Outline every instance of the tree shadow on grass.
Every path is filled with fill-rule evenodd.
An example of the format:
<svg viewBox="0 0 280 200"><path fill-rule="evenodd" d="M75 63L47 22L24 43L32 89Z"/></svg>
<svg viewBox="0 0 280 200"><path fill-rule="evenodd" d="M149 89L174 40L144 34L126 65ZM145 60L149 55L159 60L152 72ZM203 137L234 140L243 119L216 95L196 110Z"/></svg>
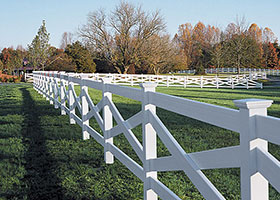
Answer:
<svg viewBox="0 0 280 200"><path fill-rule="evenodd" d="M24 178L24 181L28 189L27 194L27 199L64 199L63 196L62 189L60 185L60 181L53 171L56 169L56 162L50 155L46 146L46 140L44 134L40 125L40 117L42 109L40 106L36 105L35 101L32 98L27 88L21 88L22 95L23 99L23 108L22 108L24 115L24 126L22 130L23 141L28 149L24 157L26 164L25 168L26 170L26 174Z"/></svg>

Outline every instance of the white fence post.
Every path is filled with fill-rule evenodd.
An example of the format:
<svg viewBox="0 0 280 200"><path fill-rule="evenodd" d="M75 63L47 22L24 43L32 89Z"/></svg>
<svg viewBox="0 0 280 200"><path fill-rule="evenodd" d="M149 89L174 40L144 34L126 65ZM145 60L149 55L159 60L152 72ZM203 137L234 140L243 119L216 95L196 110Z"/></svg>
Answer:
<svg viewBox="0 0 280 200"><path fill-rule="evenodd" d="M132 87L134 85L133 80L133 74L129 75L132 77L130 77L131 85Z"/></svg>
<svg viewBox="0 0 280 200"><path fill-rule="evenodd" d="M52 78L50 74L49 81L49 96L50 104L52 104L53 106L54 102L53 103L54 96L54 90L53 77Z"/></svg>
<svg viewBox="0 0 280 200"><path fill-rule="evenodd" d="M88 96L88 88L84 83L82 75L81 78L81 100L82 120L82 124L83 140L91 139L90 138L89 132L88 134L86 125L87 127L89 124L89 120L87 119L86 121L86 115L87 115L89 111L89 106L86 97L87 94Z"/></svg>
<svg viewBox="0 0 280 200"><path fill-rule="evenodd" d="M46 100L49 100L50 90L50 80L49 73L46 78Z"/></svg>
<svg viewBox="0 0 280 200"><path fill-rule="evenodd" d="M74 102L75 102L74 95L72 89L74 90L74 83L72 82L72 78L70 73L68 76L68 84L69 100L69 112L70 110L69 116L70 120L70 124L76 124L76 122L74 118L73 117L74 113L75 115L75 111Z"/></svg>
<svg viewBox="0 0 280 200"><path fill-rule="evenodd" d="M37 76L36 75L34 76L33 74L33 89L35 89L37 91L36 87L37 83Z"/></svg>
<svg viewBox="0 0 280 200"><path fill-rule="evenodd" d="M103 114L104 132L104 143L105 141L104 148L104 159L107 164L111 164L114 163L114 157L112 153L111 153L108 145L107 145L108 143L113 144L113 137L110 137L110 131L113 126L113 120L112 113L108 105L105 105L103 109ZM111 78L104 78L102 79L103 85L103 89L102 91L104 103L105 101L106 103L105 98L107 98L110 100L112 100L112 93L108 92L107 85L108 84L110 84L112 80Z"/></svg>
<svg viewBox="0 0 280 200"><path fill-rule="evenodd" d="M166 76L166 80L167 80L166 86L169 87L169 76Z"/></svg>
<svg viewBox="0 0 280 200"><path fill-rule="evenodd" d="M59 98L58 91L58 78L56 77L54 77L54 105L55 109L58 109L59 108L58 101L58 96ZM57 77L57 72L56 75Z"/></svg>
<svg viewBox="0 0 280 200"><path fill-rule="evenodd" d="M46 98L46 90L47 92L46 87L47 89L46 84L46 74L44 73L42 73L42 89L43 97Z"/></svg>
<svg viewBox="0 0 280 200"><path fill-rule="evenodd" d="M203 76L200 76L200 88L203 88L204 84L203 86Z"/></svg>
<svg viewBox="0 0 280 200"><path fill-rule="evenodd" d="M187 76L184 76L184 88L186 88L187 82Z"/></svg>
<svg viewBox="0 0 280 200"><path fill-rule="evenodd" d="M66 74L63 72L61 72L60 75L60 91L61 107L61 115L66 115L66 111L65 110L66 104L65 99L64 99L66 94L65 93L64 89L65 87L65 83L64 78L61 77Z"/></svg>
<svg viewBox="0 0 280 200"><path fill-rule="evenodd" d="M143 167L145 175L144 186L144 200L157 200L158 198L157 194L151 189L150 188L150 183L148 177L153 177L151 178L157 179L157 172L155 171L150 171L149 168L147 160L157 158L157 146L156 133L151 124L149 123L148 114L146 111L148 110L154 113L156 113L156 107L153 105L149 103L149 96L146 92L155 92L155 89L157 85L156 83L144 83L140 84L141 87L143 92L142 111L144 115L143 118L142 128L143 146L144 159L143 162Z"/></svg>
<svg viewBox="0 0 280 200"><path fill-rule="evenodd" d="M36 73L37 84L36 87L39 94L41 94L40 88L41 90L40 85L41 87L40 83L41 81L41 77L40 73ZM35 73L31 72L33 73L33 77Z"/></svg>
<svg viewBox="0 0 280 200"><path fill-rule="evenodd" d="M256 131L256 121L254 117L256 115L267 116L267 108L271 105L273 101L269 100L253 99L244 99L242 100L235 100L234 102L236 106L240 109L239 111L240 145L241 172L240 174L241 180L241 196L242 200L269 200L268 191L268 182L259 172L252 174L252 170L257 169L257 160L256 155L252 154L252 150L256 147L258 147L265 151L269 150L268 149L267 141L257 138Z"/></svg>

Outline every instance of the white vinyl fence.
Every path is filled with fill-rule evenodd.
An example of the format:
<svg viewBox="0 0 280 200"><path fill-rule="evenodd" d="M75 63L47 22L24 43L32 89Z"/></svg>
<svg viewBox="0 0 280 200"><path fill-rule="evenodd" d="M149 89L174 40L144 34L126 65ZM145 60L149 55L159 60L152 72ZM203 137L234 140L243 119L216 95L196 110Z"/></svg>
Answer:
<svg viewBox="0 0 280 200"><path fill-rule="evenodd" d="M128 85L133 86L138 85L141 83L149 82L153 82L158 84L158 86L175 87L194 87L205 88L209 87L214 88L232 88L230 89L239 88L247 88L245 89L254 88L263 88L263 84L258 82L255 80L262 79L266 79L266 73L253 73L241 75L223 76L215 76L211 77L207 76L184 76L162 75L152 75L144 74L146 75L132 74L110 74L106 73L106 74L93 73L91 74L84 74L96 80L101 80L104 78L112 78L112 84L124 85Z"/></svg>
<svg viewBox="0 0 280 200"><path fill-rule="evenodd" d="M242 200L268 200L268 182L280 193L280 162L268 152L268 142L280 145L280 119L275 117L267 116L267 108L272 104L272 100L252 99L234 100L235 105L240 109L236 110L195 101L155 92L156 83L142 83L139 89L111 84L111 78L105 78L101 81L96 81L84 74L71 74L52 72L34 72L34 89L48 99L55 108L60 108L62 115L69 114L71 124L77 124L81 126L83 139L88 139L92 137L104 147L104 158L106 163L114 163L114 156L121 162L144 183L144 199L148 200L164 199L168 200L179 199L170 189L157 179L157 172L182 170L207 200L225 199L222 195L201 171L205 169L226 168L241 168L241 194ZM200 152L186 153L156 114L156 107L170 111L226 129L240 133L240 145ZM118 95L141 102L142 110L127 120L123 119L112 98L112 94ZM112 138L120 134L124 135L143 164L140 165L114 145ZM88 93L88 87L103 91L103 99L95 105ZM171 156L157 157L157 135L170 152ZM141 144L131 130L142 123L143 144ZM94 116L104 135L99 133L89 125L89 120ZM80 97L75 94L74 85L79 85L81 89ZM81 119L75 112L76 107L81 114ZM113 117L118 124L113 126ZM98 114L101 110L103 115Z"/></svg>
<svg viewBox="0 0 280 200"><path fill-rule="evenodd" d="M33 81L33 74L31 73L24 73L24 81L27 82L32 83Z"/></svg>
<svg viewBox="0 0 280 200"><path fill-rule="evenodd" d="M250 73L255 72L253 73L262 72L266 72L268 76L269 75L280 75L280 70L278 69L270 69L252 68L240 68L240 72L243 73ZM206 71L205 72L209 74L224 73L237 73L238 71L238 69L236 68L208 68L204 70ZM194 74L195 72L195 70L181 70L180 73Z"/></svg>
<svg viewBox="0 0 280 200"><path fill-rule="evenodd" d="M136 74L126 74L94 73L83 74L98 81L102 80L104 78L110 78L112 79L111 83L119 85L128 85L133 86L138 85L145 82L154 82L158 84L158 86L173 87L188 87L211 88L232 88L230 89L239 88L244 88L248 89L253 88L263 88L263 84L256 81L256 80L261 79L266 79L266 73L253 73L240 75L222 76L185 76L163 75L150 75L146 74L142 75ZM32 74L26 74L27 81L32 81Z"/></svg>

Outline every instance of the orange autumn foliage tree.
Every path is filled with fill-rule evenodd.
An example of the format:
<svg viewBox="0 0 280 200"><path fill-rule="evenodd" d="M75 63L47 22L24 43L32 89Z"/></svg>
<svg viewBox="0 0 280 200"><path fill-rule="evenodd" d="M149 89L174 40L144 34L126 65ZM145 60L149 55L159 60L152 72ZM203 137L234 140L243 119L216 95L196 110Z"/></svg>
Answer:
<svg viewBox="0 0 280 200"><path fill-rule="evenodd" d="M174 38L178 45L181 52L181 53L185 59L186 68L188 68L192 63L192 57L191 59L193 52L193 43L192 36L193 28L191 24L190 23L186 23L179 26L178 32L179 33L175 35L175 38Z"/></svg>
<svg viewBox="0 0 280 200"><path fill-rule="evenodd" d="M279 67L279 65L278 52L276 52L276 48L274 47L272 43L269 42L268 45L268 53L266 63L267 63L267 67L270 68L275 68Z"/></svg>
<svg viewBox="0 0 280 200"><path fill-rule="evenodd" d="M210 67L211 58L210 53L216 44L220 42L220 36L221 32L220 29L210 25L205 26L202 22L198 22L194 27L189 23L183 24L179 26L178 34L175 35L175 39L181 52L186 64L186 68L197 68L202 66L206 67Z"/></svg>
<svg viewBox="0 0 280 200"><path fill-rule="evenodd" d="M277 50L273 49L269 43L278 44L275 36L271 29L267 27L263 29L253 22L249 27L244 19L228 24L225 30L221 30L215 26L205 25L201 22L198 22L194 27L189 23L180 25L177 33L174 38L180 51L185 61L186 59L185 69L192 68L196 69L198 66L207 67L236 67L239 69L242 67L251 67L255 68L262 67L274 68L279 65L279 54L277 59Z"/></svg>

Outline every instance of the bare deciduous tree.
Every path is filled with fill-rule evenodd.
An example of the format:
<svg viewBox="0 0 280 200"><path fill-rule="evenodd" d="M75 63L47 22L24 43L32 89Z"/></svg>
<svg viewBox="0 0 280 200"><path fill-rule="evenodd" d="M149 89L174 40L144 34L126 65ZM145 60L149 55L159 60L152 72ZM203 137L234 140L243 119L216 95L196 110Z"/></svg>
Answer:
<svg viewBox="0 0 280 200"><path fill-rule="evenodd" d="M161 33L165 28L165 24L158 10L157 12L151 14L144 12L141 7L136 7L133 5L126 2L121 2L108 17L102 10L89 13L88 18L88 22L79 30L80 36L87 47L114 66L119 73L126 73L130 67L134 67L141 63L141 58L143 47L152 37Z"/></svg>
<svg viewBox="0 0 280 200"><path fill-rule="evenodd" d="M161 36L155 35L154 35L144 44L142 50L141 49L142 55L143 65L155 74L157 74L167 72L174 68L177 64L176 57L178 54L174 45L175 45L170 39L168 35Z"/></svg>
<svg viewBox="0 0 280 200"><path fill-rule="evenodd" d="M69 32L64 32L62 36L60 48L63 49L65 49L67 46L68 45L73 43L73 34Z"/></svg>

